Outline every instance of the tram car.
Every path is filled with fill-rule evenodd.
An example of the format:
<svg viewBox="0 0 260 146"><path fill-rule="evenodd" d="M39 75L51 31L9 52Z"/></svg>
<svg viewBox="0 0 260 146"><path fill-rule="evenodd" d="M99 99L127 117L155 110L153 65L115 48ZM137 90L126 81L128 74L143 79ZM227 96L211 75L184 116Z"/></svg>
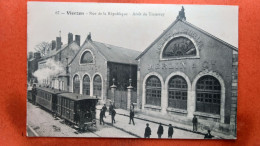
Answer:
<svg viewBox="0 0 260 146"><path fill-rule="evenodd" d="M70 93L62 93L57 96L57 115L62 118L66 120L65 121L74 125L81 130L85 130L89 127L96 127L96 105L99 99L93 96Z"/></svg>
<svg viewBox="0 0 260 146"><path fill-rule="evenodd" d="M63 91L51 88L40 87L36 87L37 92L36 95L36 105L38 105L49 111L53 113L53 114L56 113L57 109L57 96L58 94L66 92L67 91Z"/></svg>

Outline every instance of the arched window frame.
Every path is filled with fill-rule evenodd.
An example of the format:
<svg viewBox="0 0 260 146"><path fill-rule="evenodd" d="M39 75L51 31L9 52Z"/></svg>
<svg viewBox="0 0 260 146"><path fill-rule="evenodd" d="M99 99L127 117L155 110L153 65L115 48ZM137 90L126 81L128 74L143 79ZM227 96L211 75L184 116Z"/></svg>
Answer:
<svg viewBox="0 0 260 146"><path fill-rule="evenodd" d="M90 49L86 49L83 51L82 52L80 56L79 63L81 65L94 64L95 64L95 57L93 53ZM86 52L90 52L93 58L93 62L91 63L81 63L81 62L83 55L85 55Z"/></svg>
<svg viewBox="0 0 260 146"><path fill-rule="evenodd" d="M95 94L95 77L98 76L99 76L101 80L100 87L101 85L100 96L99 97L103 98L103 79L100 73L95 73L97 74L94 74L92 79L93 87L93 96L97 96Z"/></svg>
<svg viewBox="0 0 260 146"><path fill-rule="evenodd" d="M162 84L160 80L160 78L156 77L158 76L152 75L148 77L145 84L146 84L145 88L146 92L145 91L146 97L145 101L146 100L145 104L148 105L157 106L161 106L162 90ZM157 98L158 98L157 96L159 96L159 99L160 100L156 101L160 103L151 104L153 103L148 103L147 97L148 99L149 97L147 95L148 90L152 90L152 93L150 93L156 95ZM158 81L160 85L161 86L156 87L158 86L150 87L152 89L148 89L147 85L149 80L153 78L156 78Z"/></svg>
<svg viewBox="0 0 260 146"><path fill-rule="evenodd" d="M179 34L168 38L163 44L160 50L161 50L160 53L160 60L174 60L183 59L190 58L197 59L195 58L199 59L200 58L199 53L198 45L197 44L193 38L185 34ZM184 37L188 39L194 44L196 51L196 55L194 56L183 56L177 57L167 58L163 58L163 54L165 47L166 49L167 44L171 42L171 40L176 39L174 38L178 38L179 37Z"/></svg>
<svg viewBox="0 0 260 146"><path fill-rule="evenodd" d="M221 109L221 85L218 79L213 76L209 75L205 75L201 77L200 77L197 82L196 85L196 112L202 112L212 114L220 115ZM212 87L212 89L203 89L197 88L201 86L202 87ZM214 84L216 83L211 83L213 84L208 86L206 85L212 82L210 81L213 80L213 82L217 82L217 85ZM201 85L198 84L202 82L209 82ZM218 108L218 111L214 111L214 108ZM214 89L215 87L220 88L218 89ZM211 80L204 80L208 78ZM201 105L199 106L198 107L198 102ZM204 111L203 112L201 108L203 108ZM207 112L206 110L211 110ZM207 94L207 97L203 97L206 96ZM199 95L201 96L198 96ZM208 109L205 109L206 108Z"/></svg>
<svg viewBox="0 0 260 146"><path fill-rule="evenodd" d="M188 84L184 77L183 77L179 75L175 75L173 76L169 79L167 88L168 96L167 95L168 101L168 107L173 108L184 110L187 110L188 93ZM181 87L171 88L170 86L171 80L178 78L183 82L185 87ZM182 97L180 99L176 98L176 96L171 93L172 92L176 94L177 93L182 93L178 96ZM170 105L170 102L175 102L176 105ZM176 99L170 99L170 96L174 96L175 98ZM184 85L182 84L181 84L182 86Z"/></svg>
<svg viewBox="0 0 260 146"><path fill-rule="evenodd" d="M91 93L90 94L91 90L91 79L89 74L85 74L82 79L82 94L85 95L90 95ZM89 94L84 94L84 89L85 91L84 86L85 88L85 82L84 81L85 77L88 77L89 79L89 81L87 85L88 85L87 91L89 91L87 93Z"/></svg>
<svg viewBox="0 0 260 146"><path fill-rule="evenodd" d="M72 88L72 92L75 93L75 81L74 81L77 76L78 78L79 89L77 90L79 90L78 94L80 94L80 76L77 74L75 74L72 79L73 87Z"/></svg>

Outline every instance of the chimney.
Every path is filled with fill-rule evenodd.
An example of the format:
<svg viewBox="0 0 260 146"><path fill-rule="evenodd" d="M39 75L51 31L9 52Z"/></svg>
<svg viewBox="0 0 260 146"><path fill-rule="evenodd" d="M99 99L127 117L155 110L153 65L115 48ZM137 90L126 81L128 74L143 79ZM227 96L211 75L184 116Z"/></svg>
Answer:
<svg viewBox="0 0 260 146"><path fill-rule="evenodd" d="M41 54L39 52L35 52L34 55L35 60L36 59L40 59L41 58Z"/></svg>
<svg viewBox="0 0 260 146"><path fill-rule="evenodd" d="M75 41L80 47L80 35L75 35Z"/></svg>
<svg viewBox="0 0 260 146"><path fill-rule="evenodd" d="M56 41L54 40L52 40L52 50L56 48Z"/></svg>
<svg viewBox="0 0 260 146"><path fill-rule="evenodd" d="M68 33L68 44L72 43L73 41L73 34L72 33Z"/></svg>
<svg viewBox="0 0 260 146"><path fill-rule="evenodd" d="M56 41L57 45L56 50L59 50L60 49L62 44L61 39L61 37L56 37Z"/></svg>

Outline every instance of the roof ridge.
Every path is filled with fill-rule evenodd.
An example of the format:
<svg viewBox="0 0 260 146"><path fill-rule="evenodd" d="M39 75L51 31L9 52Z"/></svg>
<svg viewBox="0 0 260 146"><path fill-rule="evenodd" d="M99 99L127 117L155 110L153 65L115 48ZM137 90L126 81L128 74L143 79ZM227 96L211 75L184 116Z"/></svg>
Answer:
<svg viewBox="0 0 260 146"><path fill-rule="evenodd" d="M92 41L95 42L100 43L106 45L104 46L109 47L107 45L119 48L131 50L138 52L142 52L140 51L139 51L127 48L123 47L110 44L96 41Z"/></svg>
<svg viewBox="0 0 260 146"><path fill-rule="evenodd" d="M177 19L167 27L154 41L142 52L141 53L136 59L137 60L143 56L156 42L158 42L161 37L167 32L168 32L169 29L176 24L179 20L180 19Z"/></svg>
<svg viewBox="0 0 260 146"><path fill-rule="evenodd" d="M238 48L223 40L208 32L192 24L185 20L182 20L182 22L192 27L205 34L212 38L213 38L218 41L224 44L225 45L226 45L232 48L236 51L238 51Z"/></svg>
<svg viewBox="0 0 260 146"><path fill-rule="evenodd" d="M167 29L162 32L164 33L160 33L162 34L158 36L160 37L157 37L143 52L135 59L137 60L141 58L156 42L158 42L161 37L167 33L169 29L173 27L178 21L180 21L189 26L195 29L208 36L218 41L227 46L232 48L233 50L238 51L238 48L224 41L204 30L186 21L187 20L176 19Z"/></svg>

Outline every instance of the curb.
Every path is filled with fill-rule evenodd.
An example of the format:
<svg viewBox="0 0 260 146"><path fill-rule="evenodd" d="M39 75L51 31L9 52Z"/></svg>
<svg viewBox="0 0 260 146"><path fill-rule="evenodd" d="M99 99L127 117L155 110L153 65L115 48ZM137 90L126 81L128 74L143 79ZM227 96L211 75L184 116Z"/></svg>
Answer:
<svg viewBox="0 0 260 146"><path fill-rule="evenodd" d="M35 132L35 131L31 126L27 125L27 137L31 137L36 136L34 137L39 137L38 133ZM29 136L28 133L28 131L31 131L33 134L33 136Z"/></svg>

